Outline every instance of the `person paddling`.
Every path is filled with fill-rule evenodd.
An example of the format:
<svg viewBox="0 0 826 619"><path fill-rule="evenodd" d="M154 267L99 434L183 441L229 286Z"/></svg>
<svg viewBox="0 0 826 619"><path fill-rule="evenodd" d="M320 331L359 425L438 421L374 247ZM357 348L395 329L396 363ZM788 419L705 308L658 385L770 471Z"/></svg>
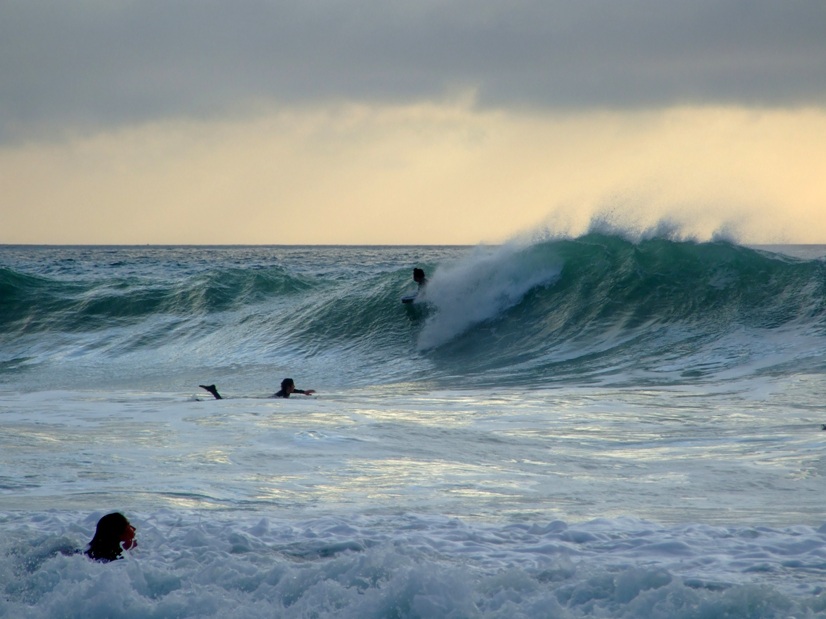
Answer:
<svg viewBox="0 0 826 619"><path fill-rule="evenodd" d="M291 394L295 393L307 395L312 395L316 391L311 389L307 390L297 389L292 378L284 378L281 383L281 389L270 397L277 398L289 398ZM215 399L223 399L223 398L218 391L216 385L212 384L213 385L199 385L199 387L211 393Z"/></svg>
<svg viewBox="0 0 826 619"><path fill-rule="evenodd" d="M281 389L271 397L289 398L292 393L297 393L307 395L311 395L316 392L313 390L305 390L297 389L292 378L284 378L281 383Z"/></svg>

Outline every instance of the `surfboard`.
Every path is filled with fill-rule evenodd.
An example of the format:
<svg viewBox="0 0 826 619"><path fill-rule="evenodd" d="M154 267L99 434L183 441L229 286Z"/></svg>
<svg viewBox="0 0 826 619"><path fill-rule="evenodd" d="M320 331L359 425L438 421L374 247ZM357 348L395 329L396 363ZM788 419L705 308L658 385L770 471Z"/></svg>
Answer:
<svg viewBox="0 0 826 619"><path fill-rule="evenodd" d="M417 293L413 293L404 296L401 298L401 302L406 304L413 303L417 296Z"/></svg>

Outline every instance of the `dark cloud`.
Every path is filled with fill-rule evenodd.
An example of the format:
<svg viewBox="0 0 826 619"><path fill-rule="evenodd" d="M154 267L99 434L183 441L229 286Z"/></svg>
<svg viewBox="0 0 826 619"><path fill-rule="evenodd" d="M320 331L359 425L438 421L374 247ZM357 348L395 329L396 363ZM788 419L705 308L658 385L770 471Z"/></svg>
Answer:
<svg viewBox="0 0 826 619"><path fill-rule="evenodd" d="M215 0L149 1L85 0L70 3L36 0L0 2L0 132L5 138L43 128L110 125L179 116L198 117L224 114L261 101L292 103L345 99L399 102L437 97L464 88L477 88L480 105L515 105L563 109L653 107L676 104L739 104L753 106L822 106L826 100L826 5L823 1L729 0L465 0L398 3L376 0L279 2L260 0L219 1Z"/></svg>

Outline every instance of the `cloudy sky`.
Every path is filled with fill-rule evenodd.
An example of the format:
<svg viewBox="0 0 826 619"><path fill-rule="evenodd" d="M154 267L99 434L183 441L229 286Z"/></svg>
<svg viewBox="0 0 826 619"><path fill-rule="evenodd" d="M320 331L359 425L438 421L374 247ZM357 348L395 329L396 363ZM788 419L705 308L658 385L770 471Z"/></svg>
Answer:
<svg viewBox="0 0 826 619"><path fill-rule="evenodd" d="M821 0L470 0L398 2L371 0L232 0L75 0L0 0L0 243L265 243L420 244L496 242L524 233L580 234L596 219L642 230L665 222L700 240L724 233L743 242L826 242L826 3Z"/></svg>

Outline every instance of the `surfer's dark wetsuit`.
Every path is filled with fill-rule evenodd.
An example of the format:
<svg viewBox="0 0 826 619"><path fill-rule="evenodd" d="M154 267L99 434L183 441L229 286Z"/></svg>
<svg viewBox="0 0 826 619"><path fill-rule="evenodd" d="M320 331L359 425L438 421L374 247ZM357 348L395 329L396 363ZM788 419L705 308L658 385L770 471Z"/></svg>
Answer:
<svg viewBox="0 0 826 619"><path fill-rule="evenodd" d="M311 395L316 392L313 390L306 390L296 389L293 379L289 378L285 378L281 383L281 389L270 397L285 398L289 398L291 394L295 393L307 395ZM198 386L212 394L215 399L224 399L217 390L216 386L213 384L211 385L200 385Z"/></svg>
<svg viewBox="0 0 826 619"><path fill-rule="evenodd" d="M427 283L427 279L424 270L420 268L413 268L413 280L418 284L419 292L423 289Z"/></svg>

